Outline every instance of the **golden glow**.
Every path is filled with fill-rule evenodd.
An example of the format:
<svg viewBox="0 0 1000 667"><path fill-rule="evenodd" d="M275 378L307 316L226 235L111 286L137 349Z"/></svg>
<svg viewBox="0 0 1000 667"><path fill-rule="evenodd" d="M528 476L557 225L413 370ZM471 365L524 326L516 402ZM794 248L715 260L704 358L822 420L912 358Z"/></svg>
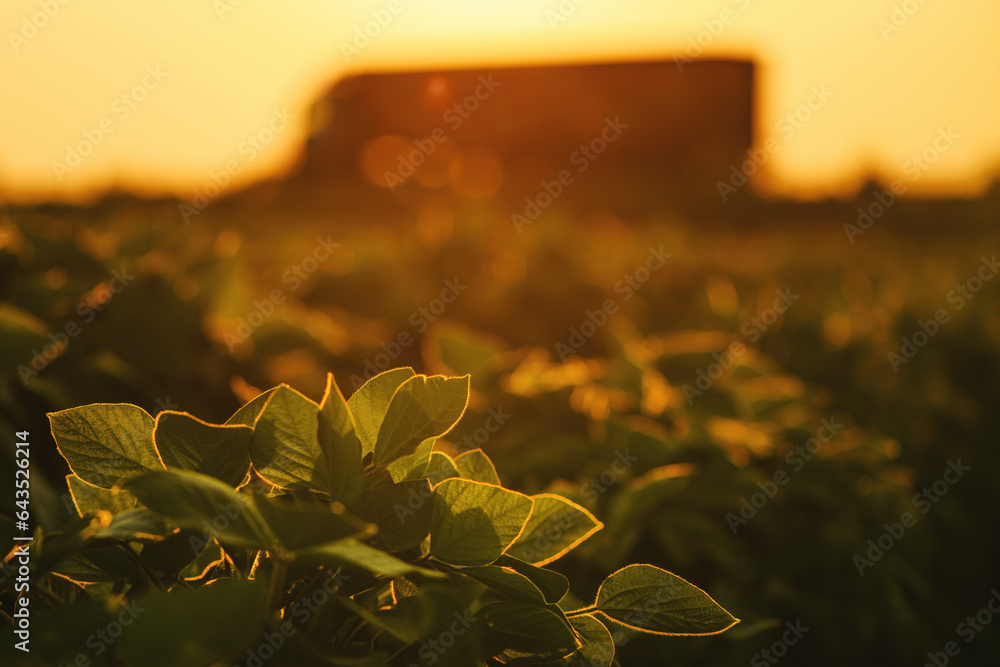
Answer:
<svg viewBox="0 0 1000 667"><path fill-rule="evenodd" d="M0 75L4 102L0 107L0 198L16 200L85 199L110 186L190 197L233 159L243 165L229 187L233 189L290 167L302 147L309 105L330 83L349 71L662 58L693 54L755 58L760 64L757 141L773 137L779 143L755 182L766 191L803 196L849 193L868 172L901 179L912 193L975 193L996 176L1000 149L1000 44L992 36L1000 20L1000 4L986 0L924 1L846 0L836 3L748 0L696 2L569 0L400 0L394 15L389 0L349 3L248 0L185 0L169 3L148 0L68 1L48 18L37 0L7 0L0 9L5 44L0 49ZM940 129L950 127L958 137L926 170L907 169L907 160L932 146ZM816 86L832 92L789 137L780 120L806 102ZM67 146L86 141L86 132L102 138L76 168L57 176L52 163L66 161ZM294 116L250 161L247 137L260 133L282 109ZM150 82L148 67L167 75L144 91L126 116L119 99ZM361 49L355 38L373 19L373 11L385 22ZM899 29L887 33L895 9Z"/></svg>

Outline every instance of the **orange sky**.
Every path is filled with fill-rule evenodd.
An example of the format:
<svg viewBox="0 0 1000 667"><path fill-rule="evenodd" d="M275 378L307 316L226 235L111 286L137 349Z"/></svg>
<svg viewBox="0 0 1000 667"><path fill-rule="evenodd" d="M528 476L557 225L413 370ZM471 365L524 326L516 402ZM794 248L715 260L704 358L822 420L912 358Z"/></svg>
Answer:
<svg viewBox="0 0 1000 667"><path fill-rule="evenodd" d="M1000 166L1000 44L1000 3L989 0L842 0L836 1L720 0L685 2L654 0L384 0L346 3L297 0L177 0L169 3L144 0L4 0L0 13L5 43L0 50L0 198L18 201L83 200L110 186L185 196L233 159L241 160L241 184L286 168L302 146L310 102L345 71L681 56L699 38L705 55L755 57L761 64L757 132L760 143L772 136L778 144L758 185L775 193L808 196L848 193L867 172L904 180L910 192L975 194L988 184ZM383 19L368 44L354 38L373 18L372 11ZM270 126L274 137L266 143L246 141ZM810 98L815 109L802 108L816 89L830 91L829 99ZM921 165L911 159L926 150L934 162ZM67 156L67 147L81 145L87 156ZM797 111L804 122L781 121ZM951 140L938 139L950 127Z"/></svg>

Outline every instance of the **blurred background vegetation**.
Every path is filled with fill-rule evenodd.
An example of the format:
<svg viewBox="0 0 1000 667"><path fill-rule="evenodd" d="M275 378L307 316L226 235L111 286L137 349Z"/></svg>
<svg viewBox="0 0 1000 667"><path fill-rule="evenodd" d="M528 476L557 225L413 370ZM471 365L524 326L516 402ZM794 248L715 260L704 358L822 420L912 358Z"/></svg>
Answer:
<svg viewBox="0 0 1000 667"><path fill-rule="evenodd" d="M953 664L995 664L1000 628L987 624L967 644L957 626L984 608L997 586L1000 440L1000 281L984 280L1000 246L997 4L979 0L945 3L843 2L832 6L785 2L537 2L530 0L321 3L164 3L119 0L83 10L19 0L0 9L11 49L0 56L0 76L16 101L0 107L0 431L32 433L32 516L49 531L68 519L63 467L45 413L95 402L130 402L154 413L171 408L220 422L260 391L285 382L317 400L330 370L348 395L373 372L403 365L425 373L472 373L471 406L443 448L483 447L511 489L562 493L590 508L607 527L554 566L569 576L576 597L589 601L606 574L632 561L656 564L701 587L743 622L719 637L630 639L618 649L622 665L771 664L765 654L791 623L810 628L784 658L792 665L919 665L952 641L961 649ZM0 438L0 479L13 479L13 436ZM916 519L898 538L886 532L909 511ZM660 249L671 256L655 271L646 259ZM0 514L12 513L14 493L3 493Z"/></svg>
<svg viewBox="0 0 1000 667"><path fill-rule="evenodd" d="M358 213L322 219L310 208L260 206L237 198L205 210L192 225L177 225L177 202L146 203L120 197L88 209L49 207L6 211L0 253L4 371L0 388L0 428L33 432L34 509L43 525L54 528L68 515L61 496L63 470L48 431L45 412L92 402L133 402L152 412L180 408L207 420L222 420L259 390L285 381L318 399L328 369L349 393L372 368L409 365L424 373L472 373L474 394L468 412L448 440L457 447L481 446L495 461L505 484L529 493L555 489L590 507L608 527L556 566L572 578L574 594L587 600L605 574L629 562L652 562L698 583L744 622L722 637L652 643L638 637L619 650L623 664L731 664L748 661L779 638L786 620L811 629L791 651L797 664L876 664L912 662L954 640L956 624L986 605L998 552L995 527L997 438L999 300L993 283L987 285L896 373L886 357L932 315L998 245L997 231L976 219L991 213L991 203L903 203L852 246L840 226L851 204L785 205L744 199L737 219L674 212L651 204L646 216L624 220L609 210L578 213L567 198L519 235L502 203L469 202L447 208L448 215L367 219ZM918 522L860 576L854 560L908 510ZM620 308L565 362L555 350L608 298ZM673 256L626 300L613 286L661 245ZM972 468L923 514L913 496L939 479L957 460ZM752 344L745 324L764 313L786 287L799 298ZM789 478L744 526L727 519L780 471ZM36 376L23 368L73 321L80 331ZM817 433L825 420L844 426L804 465L786 457ZM979 664L998 649L997 634L988 628L962 651L963 664ZM747 345L723 375L711 367L735 341ZM451 303L434 305L447 281L467 286ZM311 262L319 238L339 245L325 261ZM118 294L105 289L116 271L129 282ZM316 269L303 280L285 280L296 265ZM287 301L268 310L277 290Z"/></svg>

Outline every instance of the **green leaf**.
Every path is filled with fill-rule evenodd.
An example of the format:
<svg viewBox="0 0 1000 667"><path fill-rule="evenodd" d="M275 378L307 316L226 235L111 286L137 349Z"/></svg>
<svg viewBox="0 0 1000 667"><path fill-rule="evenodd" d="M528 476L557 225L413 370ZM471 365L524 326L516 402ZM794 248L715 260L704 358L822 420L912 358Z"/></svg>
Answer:
<svg viewBox="0 0 1000 667"><path fill-rule="evenodd" d="M318 443L325 456L329 479L328 491L331 499L349 505L359 496L364 483L364 471L362 447L352 415L332 373L328 373L326 390L318 413Z"/></svg>
<svg viewBox="0 0 1000 667"><path fill-rule="evenodd" d="M347 513L340 503L315 503L311 505L297 504L284 497L276 497L268 498L255 493L254 504L272 532L288 550L294 550L353 537L369 537L377 533L377 526L366 523Z"/></svg>
<svg viewBox="0 0 1000 667"><path fill-rule="evenodd" d="M226 425L242 425L254 427L260 415L270 399L272 395L279 387L276 387L263 392L239 409L226 423Z"/></svg>
<svg viewBox="0 0 1000 667"><path fill-rule="evenodd" d="M244 497L225 484L211 477L195 472L160 471L152 472L130 481L125 486L148 508L164 516L179 527L204 530L222 541L241 546L272 548L278 539L268 530L266 523L255 507L249 504Z"/></svg>
<svg viewBox="0 0 1000 667"><path fill-rule="evenodd" d="M485 621L495 633L494 647L499 650L499 658L507 657L505 661L530 659L535 664L564 657L578 649L580 645L568 621L553 608L515 601L502 601L485 605L475 615Z"/></svg>
<svg viewBox="0 0 1000 667"><path fill-rule="evenodd" d="M81 516L95 513L100 510L109 511L114 515L134 509L136 504L136 497L118 487L107 489L87 483L75 475L66 475L67 486L78 512Z"/></svg>
<svg viewBox="0 0 1000 667"><path fill-rule="evenodd" d="M100 582L137 581L142 580L142 575L137 565L126 553L120 545L92 548L60 558L58 563L52 569L53 573L78 583L85 584Z"/></svg>
<svg viewBox="0 0 1000 667"><path fill-rule="evenodd" d="M139 599L131 605L132 613L122 617L130 620L121 637L122 646L133 664L149 667L175 667L179 665L214 665L228 659L251 646L257 646L261 640L267 613L265 591L258 582L220 580L196 590L180 590Z"/></svg>
<svg viewBox="0 0 1000 667"><path fill-rule="evenodd" d="M268 482L283 488L295 488L326 492L330 487L330 478L326 456L319 444L318 435L319 406L287 385L280 385L274 392L258 417L250 443L250 456L255 470Z"/></svg>
<svg viewBox="0 0 1000 667"><path fill-rule="evenodd" d="M575 653L553 664L552 667L578 667L583 664L589 667L612 667L615 651L615 646L611 633L603 623L592 615L586 614L570 618L569 621L582 645Z"/></svg>
<svg viewBox="0 0 1000 667"><path fill-rule="evenodd" d="M308 564L329 564L360 568L370 572L392 578L413 574L418 574L433 578L445 578L443 574L437 571L411 564L383 551L353 539L346 539L340 541L298 550L293 554L297 562Z"/></svg>
<svg viewBox="0 0 1000 667"><path fill-rule="evenodd" d="M158 542L153 542L143 545L141 557L151 568L174 575L183 572L188 576L201 575L210 564L216 563L222 558L221 551L215 539L201 531L186 529L182 529Z"/></svg>
<svg viewBox="0 0 1000 667"><path fill-rule="evenodd" d="M358 436L363 446L363 453L366 455L374 451L378 433L393 396L400 385L415 376L413 369L407 367L394 369L376 375L357 390L347 402L356 424Z"/></svg>
<svg viewBox="0 0 1000 667"><path fill-rule="evenodd" d="M103 488L109 488L147 472L164 468L154 447L152 434L154 423L152 417L138 406L127 404L93 404L48 414L52 433L59 451L66 460L72 472L85 481Z"/></svg>
<svg viewBox="0 0 1000 667"><path fill-rule="evenodd" d="M544 565L558 559L604 526L586 509L560 496L553 494L539 494L532 497L533 507L531 515L522 533L508 550L509 554L521 560L538 565Z"/></svg>
<svg viewBox="0 0 1000 667"><path fill-rule="evenodd" d="M721 633L739 622L702 590L674 574L651 565L629 565L609 576L601 585L595 603L597 611L614 621L633 629L653 634L668 635L700 635Z"/></svg>
<svg viewBox="0 0 1000 667"><path fill-rule="evenodd" d="M405 643L412 643L418 641L420 636L414 620L398 612L398 609L394 608L381 612L372 611L348 597L341 595L335 595L330 599L375 627L385 631Z"/></svg>
<svg viewBox="0 0 1000 667"><path fill-rule="evenodd" d="M493 565L461 568L457 571L463 575L470 577L511 599L538 605L545 605L547 602L542 592L530 579L511 568Z"/></svg>
<svg viewBox="0 0 1000 667"><path fill-rule="evenodd" d="M529 579L542 591L547 603L555 604L561 601L569 591L569 579L561 573L534 566L505 554L496 560L495 564L515 570Z"/></svg>
<svg viewBox="0 0 1000 667"><path fill-rule="evenodd" d="M448 479L435 487L430 550L431 555L449 564L473 566L490 564L496 560L520 533L531 512L532 502L528 496L496 486L463 479Z"/></svg>
<svg viewBox="0 0 1000 667"><path fill-rule="evenodd" d="M153 539L162 538L172 533L172 529L168 527L161 517L145 508L139 508L115 515L109 526L100 529L94 536L99 538L122 539Z"/></svg>
<svg viewBox="0 0 1000 667"><path fill-rule="evenodd" d="M430 461L436 438L429 438L421 442L412 454L403 456L390 463L386 468L391 478L397 482L401 481L418 479L422 477Z"/></svg>
<svg viewBox="0 0 1000 667"><path fill-rule="evenodd" d="M500 485L500 479L492 462L482 450L477 448L463 453L453 460L460 477L489 484Z"/></svg>
<svg viewBox="0 0 1000 667"><path fill-rule="evenodd" d="M374 464L384 466L401 456L411 453L425 439L440 436L449 431L463 414L469 398L469 375L458 378L432 377L418 375L404 382L394 394L379 429L374 451Z"/></svg>
<svg viewBox="0 0 1000 667"><path fill-rule="evenodd" d="M418 547L430 533L433 510L433 493L426 478L392 484L382 484L365 489L350 509L357 517L379 526L379 533L370 541L374 546L389 551L402 551Z"/></svg>
<svg viewBox="0 0 1000 667"><path fill-rule="evenodd" d="M460 476L457 468L452 458L443 452L433 451L427 466L424 471L423 475L429 480L432 485L437 485L446 479L458 477Z"/></svg>
<svg viewBox="0 0 1000 667"><path fill-rule="evenodd" d="M249 443L254 428L244 425L214 425L201 420L187 413L172 411L162 411L156 417L153 432L153 440L161 459L168 469L191 470L214 477L233 487L239 486L250 468Z"/></svg>

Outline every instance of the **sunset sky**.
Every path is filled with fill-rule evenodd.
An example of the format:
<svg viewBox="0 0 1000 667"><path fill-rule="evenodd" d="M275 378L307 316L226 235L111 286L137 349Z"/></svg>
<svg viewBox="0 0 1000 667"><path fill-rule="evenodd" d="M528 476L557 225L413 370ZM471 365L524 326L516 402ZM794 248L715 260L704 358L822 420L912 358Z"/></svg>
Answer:
<svg viewBox="0 0 1000 667"><path fill-rule="evenodd" d="M442 0L351 2L236 0L180 0L169 3L140 0L6 0L0 9L4 40L0 53L0 198L13 201L85 200L112 186L148 193L186 195L234 158L243 162L238 185L287 169L304 143L309 105L345 72L449 67L710 56L754 58L760 65L757 141L774 137L779 143L758 186L778 194L808 196L849 193L868 172L903 180L911 193L976 194L994 178L1000 165L1000 3L984 0L920 1L846 0L818 2L747 0L664 2L657 0ZM796 110L805 118L790 135L778 124ZM800 108L818 88L831 94L808 111ZM274 139L248 148L247 139L270 127ZM66 149L81 144L92 150L76 162ZM911 158L926 151L935 159L922 167ZM385 25L371 24L368 43L356 36L379 17Z"/></svg>

